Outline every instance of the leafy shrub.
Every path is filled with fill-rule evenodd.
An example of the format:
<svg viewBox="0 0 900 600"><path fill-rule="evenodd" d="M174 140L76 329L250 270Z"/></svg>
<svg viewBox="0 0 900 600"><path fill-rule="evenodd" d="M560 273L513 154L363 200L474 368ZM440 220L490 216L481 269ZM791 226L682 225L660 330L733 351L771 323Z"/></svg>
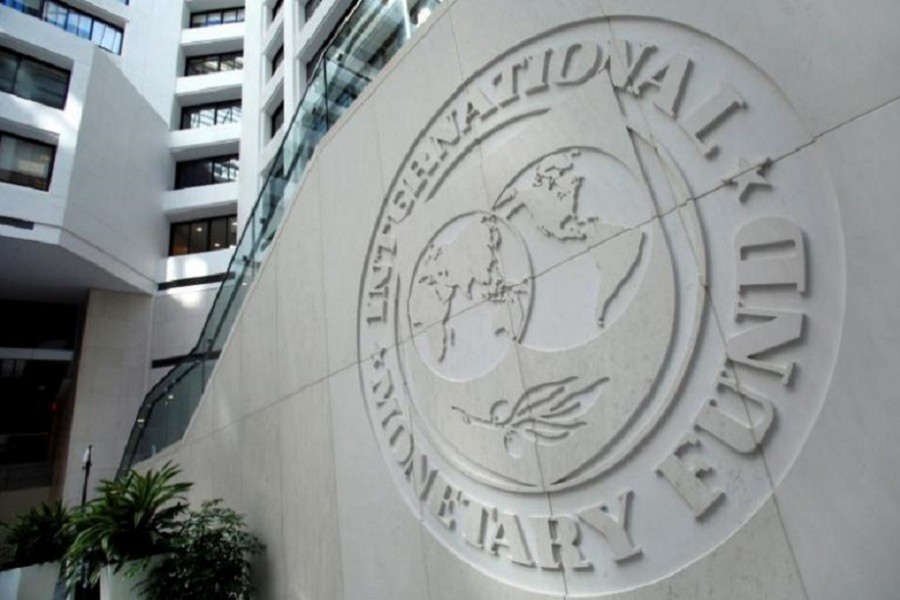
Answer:
<svg viewBox="0 0 900 600"><path fill-rule="evenodd" d="M2 564L4 568L13 568L60 561L63 557L72 541L72 533L70 525L71 513L59 502L43 504L16 518L12 524L2 526L5 531L6 560Z"/></svg>
<svg viewBox="0 0 900 600"><path fill-rule="evenodd" d="M143 559L170 551L173 545L173 540L180 527L179 519L187 509L185 494L192 485L188 483L176 483L172 481L181 471L175 466L167 462L159 471L149 470L144 474L131 470L119 479L101 482L98 488L100 496L75 513L72 520L76 535L66 555L66 574L71 585L82 576L82 569L87 569L89 582L96 583L99 579L103 565L113 565L118 571L127 562ZM146 567L145 560L129 570L128 575L133 575Z"/></svg>
<svg viewBox="0 0 900 600"><path fill-rule="evenodd" d="M150 600L244 600L252 597L253 589L250 573L250 557L261 552L265 548L256 537L246 532L244 518L233 510L221 506L221 500L203 502L199 511L190 511L183 520L181 528L170 549L171 553L150 571L143 585L144 592Z"/></svg>

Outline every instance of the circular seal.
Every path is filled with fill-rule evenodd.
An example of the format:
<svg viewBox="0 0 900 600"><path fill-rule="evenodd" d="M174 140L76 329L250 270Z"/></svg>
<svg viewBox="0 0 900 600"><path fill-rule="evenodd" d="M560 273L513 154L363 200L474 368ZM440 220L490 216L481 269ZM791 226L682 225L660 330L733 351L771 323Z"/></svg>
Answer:
<svg viewBox="0 0 900 600"><path fill-rule="evenodd" d="M360 290L358 330L360 381L374 433L406 502L430 532L464 561L512 585L575 596L634 588L673 573L723 543L764 505L799 452L823 401L836 351L843 311L843 258L839 212L813 147L795 152L806 140L801 119L768 78L745 57L701 32L661 21L620 19L573 24L547 33L510 50L474 74L431 118L396 172L373 232Z"/></svg>

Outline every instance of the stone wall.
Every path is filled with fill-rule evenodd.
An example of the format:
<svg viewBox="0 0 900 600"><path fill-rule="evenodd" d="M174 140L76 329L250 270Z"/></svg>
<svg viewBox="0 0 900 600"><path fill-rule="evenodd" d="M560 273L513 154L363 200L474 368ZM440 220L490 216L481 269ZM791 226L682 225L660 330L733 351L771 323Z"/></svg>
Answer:
<svg viewBox="0 0 900 600"><path fill-rule="evenodd" d="M646 598L890 598L900 583L893 561L900 553L898 458L894 440L897 328L897 137L900 132L900 82L889 60L900 48L896 31L900 6L890 2L697 2L448 0L323 141L235 327L185 440L153 460L181 462L195 501L219 496L243 512L269 547L257 570L265 598Z"/></svg>

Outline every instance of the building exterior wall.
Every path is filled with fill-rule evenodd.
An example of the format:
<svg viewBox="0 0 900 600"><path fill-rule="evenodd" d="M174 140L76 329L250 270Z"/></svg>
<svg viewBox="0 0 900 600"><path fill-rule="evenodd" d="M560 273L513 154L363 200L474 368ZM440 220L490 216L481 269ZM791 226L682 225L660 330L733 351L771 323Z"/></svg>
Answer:
<svg viewBox="0 0 900 600"><path fill-rule="evenodd" d="M185 439L143 466L174 460L184 466L193 501L219 497L241 510L269 548L256 569L262 597L368 598L808 598L892 598L897 588L897 454L892 434L898 414L890 365L899 341L889 299L896 297L896 201L895 139L900 132L900 80L884 76L883 57L897 54L896 6L878 2L859 4L576 2L449 0L439 10L321 143L232 333ZM613 122L589 118L603 97L577 95L608 79L632 121L632 133L670 146L690 185L687 194L649 221L685 238L676 270L680 308L691 290L705 303L696 356L684 371L687 382L663 416L619 467L566 490L551 487L538 495L498 489L459 455L503 464L501 446L472 444L434 450L432 428L462 427L457 423L427 421L446 388L414 379L389 382L377 374L394 360L414 360L422 334L401 322L394 345L372 345L371 327L386 318L370 278L411 277L419 250L463 207L484 197L483 214L492 211L500 174L530 163L546 144L599 144ZM534 50L524 70L539 63L546 40L559 60L571 53L571 73L557 63L552 94L571 100L542 134L529 134L527 125L478 140L447 176L445 190L415 206L416 227L405 229L396 183L432 171L408 169L410 153L452 105L478 128L508 111L540 106L541 71L517 94L501 85L524 51ZM752 300L802 323L797 334L769 331L743 356L733 340L754 326L738 319ZM789 214L758 234L775 244L770 265L753 284L739 268L758 245L741 246L746 224ZM743 414L703 421L719 375L736 377ZM621 61L584 81L571 81L577 68L592 70L577 54L599 40ZM679 53L691 59L687 88L665 84L661 62ZM520 368L502 379L498 397L515 397L533 388L532 371ZM616 350L654 349L647 333L660 309L642 314L646 328ZM741 99L693 112L716 94L716 83L733 85ZM476 366L489 361L488 344L474 344L457 338ZM411 463L402 443L422 451L438 470L429 480L424 463ZM381 214L394 215L395 249L378 235ZM659 49L639 69L634 61L640 42ZM539 298L541 310L568 302L564 291ZM642 89L627 87L642 69L659 76ZM473 521L472 500L485 503L486 530ZM790 221L803 232L787 246L773 232L791 230ZM577 506L596 507L593 530L588 516L569 520ZM554 456L546 447L525 444L540 462ZM378 263L373 240L384 242L380 256L398 256L396 263ZM540 539L536 527L555 518L556 532ZM648 280L665 295L664 269ZM443 322L465 331L461 315L452 313ZM679 115L682 124L665 129L667 111ZM786 267L802 246L803 269ZM637 372L643 357L610 376ZM687 225L686 207L695 212L699 228ZM674 329L680 336L690 322L679 316ZM553 538L570 553L552 555ZM407 417L411 401L422 414ZM410 310L402 295L397 310Z"/></svg>
<svg viewBox="0 0 900 600"><path fill-rule="evenodd" d="M103 258L90 258L143 291L155 292L159 256L165 252L168 244L168 227L161 209L161 197L173 178L173 163L167 151L168 126L131 84L103 50L94 50L95 56L81 119L77 146L67 198L64 226L67 232L103 253ZM115 266L105 266L114 262L121 263ZM117 178L117 173L128 174Z"/></svg>
<svg viewBox="0 0 900 600"><path fill-rule="evenodd" d="M147 357L149 353L152 319L152 297L145 294L133 294L93 290L89 297L78 364L77 381L62 493L63 502L73 507L80 503L84 478L83 457L88 445L92 446L92 469L88 483L88 498L96 497L96 486L101 480L114 478L134 418L147 385L148 370Z"/></svg>

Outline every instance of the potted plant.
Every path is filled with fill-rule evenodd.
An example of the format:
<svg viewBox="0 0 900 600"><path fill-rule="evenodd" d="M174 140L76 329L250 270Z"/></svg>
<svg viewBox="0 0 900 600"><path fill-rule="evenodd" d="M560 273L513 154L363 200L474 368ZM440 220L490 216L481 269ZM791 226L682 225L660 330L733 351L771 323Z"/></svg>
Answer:
<svg viewBox="0 0 900 600"><path fill-rule="evenodd" d="M76 535L66 555L66 576L71 588L85 580L91 585L100 584L101 598L117 599L137 597L134 578L144 571L153 559L172 550L174 536L180 527L179 517L188 509L185 494L192 484L173 481L181 470L167 462L159 471L149 470L144 474L132 470L116 480L102 482L98 488L100 496L86 505L72 517Z"/></svg>
<svg viewBox="0 0 900 600"><path fill-rule="evenodd" d="M186 514L168 555L160 562L150 569L141 589L149 600L244 600L252 598L253 588L250 573L250 557L261 552L264 547L257 538L246 532L243 517L234 511L221 506L221 500L203 502L200 509Z"/></svg>
<svg viewBox="0 0 900 600"><path fill-rule="evenodd" d="M0 572L0 597L18 600L52 598L60 571L60 563L71 541L70 513L60 502L43 504L16 518L12 525L3 525L6 551L6 560Z"/></svg>

